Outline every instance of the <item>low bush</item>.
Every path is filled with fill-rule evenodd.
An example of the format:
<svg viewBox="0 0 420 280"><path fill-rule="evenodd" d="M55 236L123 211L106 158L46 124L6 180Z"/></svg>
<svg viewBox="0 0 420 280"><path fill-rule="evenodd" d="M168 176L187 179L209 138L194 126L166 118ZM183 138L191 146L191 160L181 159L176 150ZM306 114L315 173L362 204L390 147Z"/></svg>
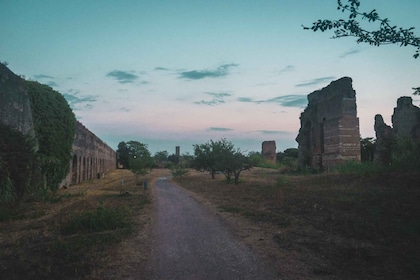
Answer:
<svg viewBox="0 0 420 280"><path fill-rule="evenodd" d="M123 208L113 208L105 207L101 205L95 210L88 211L73 215L67 223L62 226L62 234L74 234L80 232L97 232L109 230L113 230L119 228L126 228L130 227L130 215L127 209Z"/></svg>

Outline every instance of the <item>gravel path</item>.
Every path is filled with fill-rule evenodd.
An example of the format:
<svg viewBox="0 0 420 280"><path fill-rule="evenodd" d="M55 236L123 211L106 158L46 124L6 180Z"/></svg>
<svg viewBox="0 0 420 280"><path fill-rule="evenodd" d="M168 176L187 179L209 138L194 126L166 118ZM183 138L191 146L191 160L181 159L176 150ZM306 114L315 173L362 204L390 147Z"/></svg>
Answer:
<svg viewBox="0 0 420 280"><path fill-rule="evenodd" d="M277 279L257 257L252 253L250 249L237 240L221 218L210 211L198 202L185 191L164 178L161 178L154 183L154 194L156 198L154 213L154 222L152 232L152 238L154 243L151 264L154 269L154 279L249 279Z"/></svg>

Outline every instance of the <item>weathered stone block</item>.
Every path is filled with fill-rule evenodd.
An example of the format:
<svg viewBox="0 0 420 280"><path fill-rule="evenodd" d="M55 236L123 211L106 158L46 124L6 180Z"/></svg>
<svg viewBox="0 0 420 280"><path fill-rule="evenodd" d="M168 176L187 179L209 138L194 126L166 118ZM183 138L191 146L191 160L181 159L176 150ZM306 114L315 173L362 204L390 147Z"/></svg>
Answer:
<svg viewBox="0 0 420 280"><path fill-rule="evenodd" d="M349 160L360 161L360 141L359 120L357 116L356 98L356 94L352 87L352 81L350 77L345 77L331 83L327 87L316 91L308 95L308 105L300 117L301 125L296 141L298 142L299 155L298 160L300 168L309 167L320 170L332 168L336 165Z"/></svg>
<svg viewBox="0 0 420 280"><path fill-rule="evenodd" d="M267 161L272 163L276 163L276 142L274 141L264 141L262 144L262 152L261 154L263 159Z"/></svg>

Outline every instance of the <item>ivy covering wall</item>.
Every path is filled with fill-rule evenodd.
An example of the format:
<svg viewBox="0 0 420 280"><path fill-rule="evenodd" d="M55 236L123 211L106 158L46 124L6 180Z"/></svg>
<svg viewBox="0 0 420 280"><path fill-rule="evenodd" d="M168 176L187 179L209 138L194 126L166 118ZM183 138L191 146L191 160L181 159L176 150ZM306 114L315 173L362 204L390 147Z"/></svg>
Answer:
<svg viewBox="0 0 420 280"><path fill-rule="evenodd" d="M73 112L64 97L58 92L47 86L34 81L27 81L27 86L28 92L31 102L34 128L38 146L38 150L36 154L36 158L44 178L46 187L54 191L59 187L60 182L64 179L68 172L69 168L69 163L71 158L72 144L74 140L76 120Z"/></svg>

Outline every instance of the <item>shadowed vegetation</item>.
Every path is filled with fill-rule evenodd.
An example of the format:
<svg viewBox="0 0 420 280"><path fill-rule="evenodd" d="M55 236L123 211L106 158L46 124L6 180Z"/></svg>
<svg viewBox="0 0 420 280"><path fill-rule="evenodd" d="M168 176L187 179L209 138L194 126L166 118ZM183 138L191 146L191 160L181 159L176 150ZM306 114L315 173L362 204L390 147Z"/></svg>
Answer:
<svg viewBox="0 0 420 280"><path fill-rule="evenodd" d="M142 231L142 226L138 219L139 215L145 211L145 206L150 203L149 193L136 185L135 177L129 170L116 170L101 180L95 180L76 186L71 186L67 190L61 189L54 193L49 192L45 194L45 200L28 202L7 212L0 210L0 275L0 279L78 279L95 278L99 271L104 269L120 242ZM121 181L124 177L124 193L121 195Z"/></svg>

